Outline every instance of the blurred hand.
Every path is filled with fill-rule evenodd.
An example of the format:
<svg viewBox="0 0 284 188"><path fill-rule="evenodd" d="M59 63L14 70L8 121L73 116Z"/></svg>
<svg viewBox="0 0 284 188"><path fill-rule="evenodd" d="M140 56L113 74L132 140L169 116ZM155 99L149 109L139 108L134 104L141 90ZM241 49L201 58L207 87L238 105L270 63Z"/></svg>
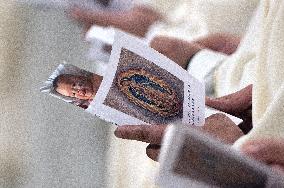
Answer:
<svg viewBox="0 0 284 188"><path fill-rule="evenodd" d="M229 95L223 97L212 99L214 98L206 98L206 105L210 107L214 108L232 115L238 117L244 121L239 125L239 126L244 133L247 134L252 128L252 91L253 85L250 85L239 91Z"/></svg>
<svg viewBox="0 0 284 188"><path fill-rule="evenodd" d="M146 149L146 153L148 157L156 161L157 161L161 146L161 142L167 125L127 125L125 126L120 126L116 129L114 134L119 138L125 139L134 140L150 143ZM206 119L205 125L201 127L192 127L200 130L207 133L216 138L224 142L224 143L231 144L235 142L239 137L243 135L242 131L232 122L229 118L222 114L214 114Z"/></svg>
<svg viewBox="0 0 284 188"><path fill-rule="evenodd" d="M262 139L258 140L253 140L246 143L241 149L242 152L255 159L265 163L272 167L272 168L281 172L282 172L284 176L284 139Z"/></svg>
<svg viewBox="0 0 284 188"><path fill-rule="evenodd" d="M211 34L207 36L200 38L194 42L206 48L210 49L214 51L221 52L225 54L230 55L234 53L238 47L239 44L241 40L241 38L237 36L231 34L225 33L217 33L215 34Z"/></svg>
<svg viewBox="0 0 284 188"><path fill-rule="evenodd" d="M94 24L105 27L110 26L121 29L122 31L128 32L137 36L144 37L148 30L151 25L155 22L162 19L161 15L151 8L142 6L138 6L140 7L135 7L129 10L123 11L93 11L82 9L75 7L70 10L70 16L74 19L83 24L86 31Z"/></svg>
<svg viewBox="0 0 284 188"><path fill-rule="evenodd" d="M186 69L188 64L188 60L196 53L202 49L204 48L204 47L200 45L175 38L169 37L159 36L157 37L156 37L151 41L150 46L157 51L166 56L173 61L179 65L183 68Z"/></svg>
<svg viewBox="0 0 284 188"><path fill-rule="evenodd" d="M229 34L223 33L215 34L208 35L195 41L191 42L171 37L162 36L158 36L153 39L150 44L151 47L172 60L185 69L187 68L188 64L188 60L195 54L202 49L206 48L215 51L224 53L229 55L235 52L240 42L240 38Z"/></svg>

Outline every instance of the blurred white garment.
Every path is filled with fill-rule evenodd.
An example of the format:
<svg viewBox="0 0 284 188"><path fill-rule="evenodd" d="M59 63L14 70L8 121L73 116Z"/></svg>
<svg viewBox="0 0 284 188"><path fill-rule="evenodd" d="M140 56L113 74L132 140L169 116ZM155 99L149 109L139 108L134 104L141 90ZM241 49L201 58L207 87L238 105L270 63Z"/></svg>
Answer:
<svg viewBox="0 0 284 188"><path fill-rule="evenodd" d="M89 60L92 61L96 62L97 66L96 73L103 76L105 71L106 71L110 56L110 52L108 52L104 49L108 46L110 46L113 44L115 33L115 29L110 27L102 27L95 25L93 25L88 31L85 36L85 40L88 42L90 47L86 55Z"/></svg>
<svg viewBox="0 0 284 188"><path fill-rule="evenodd" d="M284 65L284 18L284 0L275 1L263 0L262 1L249 31L243 41L240 48L234 55L227 59L217 72L217 80L216 78L219 94L223 92L222 88L227 87L228 88L227 92L237 90L242 87L246 83L253 83L252 117L253 125L253 129L246 135L240 138L234 145L237 148L241 147L248 140L267 138L278 139L284 139L284 109L283 105L284 101ZM228 80L226 81L220 82L224 76Z"/></svg>
<svg viewBox="0 0 284 188"><path fill-rule="evenodd" d="M255 9L260 1L258 0L217 0L179 0L175 1L161 0L141 0L143 1L136 0L136 4L145 4L153 7L166 18L166 22L161 25L156 33L158 35L163 35L175 37L183 39L191 40L204 35L213 33L224 32L242 36L246 29Z"/></svg>

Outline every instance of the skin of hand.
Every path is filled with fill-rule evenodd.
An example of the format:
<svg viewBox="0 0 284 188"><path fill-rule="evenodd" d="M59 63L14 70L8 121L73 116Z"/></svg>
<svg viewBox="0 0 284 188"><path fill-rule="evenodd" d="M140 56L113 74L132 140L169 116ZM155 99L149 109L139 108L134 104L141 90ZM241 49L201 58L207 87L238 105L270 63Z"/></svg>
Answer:
<svg viewBox="0 0 284 188"><path fill-rule="evenodd" d="M245 88L237 92L230 95L219 98L213 99L206 97L206 105L219 110L241 118L243 117L244 123L240 128L236 125L228 118L224 115L220 114L214 115L207 118L205 126L201 127L201 131L207 132L209 134L219 139L225 143L231 144L235 142L238 138L251 129L251 108L252 85L250 85ZM127 126L127 125L116 128L115 135L119 138L134 140L150 143L146 149L146 153L151 159L156 160L158 156L160 148L161 141L163 136L166 125L151 125Z"/></svg>
<svg viewBox="0 0 284 188"><path fill-rule="evenodd" d="M156 161L157 161L161 146L161 142L167 125L127 125L125 126L119 126L115 131L115 136L119 138L125 139L134 140L150 143L146 149L146 153L148 157ZM214 114L206 119L205 125L201 127L193 127L200 130L222 141L227 144L231 144L244 134L242 132L229 118L222 114Z"/></svg>
<svg viewBox="0 0 284 188"><path fill-rule="evenodd" d="M150 46L157 51L166 56L172 60L185 69L187 68L188 64L188 60L195 54L199 51L206 48L215 51L224 53L229 55L235 52L240 42L240 38L230 34L222 33L212 34L198 39L198 40L191 42L171 37L162 36L158 36L152 39Z"/></svg>
<svg viewBox="0 0 284 188"><path fill-rule="evenodd" d="M256 140L252 140L247 142L242 146L241 151L248 156L257 160L265 163L270 166L284 175L284 139L280 139L262 138L263 139Z"/></svg>
<svg viewBox="0 0 284 188"><path fill-rule="evenodd" d="M206 97L206 105L232 115L238 117L244 121L239 125L239 126L242 131L246 134L252 129L252 91L253 85L250 85L246 87L239 91L223 97L217 98L210 98Z"/></svg>
<svg viewBox="0 0 284 188"><path fill-rule="evenodd" d="M236 51L241 40L241 37L236 36L231 34L225 33L217 33L215 34L211 34L204 37L202 37L193 42L198 44L206 48L210 49L214 51L221 52L225 54L230 55L234 53Z"/></svg>
<svg viewBox="0 0 284 188"><path fill-rule="evenodd" d="M179 65L183 68L186 69L188 65L188 60L195 54L199 51L204 48L203 46L190 42L171 37L162 36L158 36L154 38L153 38L150 44L150 48L151 47L160 53L166 56L173 61Z"/></svg>
<svg viewBox="0 0 284 188"><path fill-rule="evenodd" d="M163 17L153 9L149 7L143 6L137 6L129 10L123 11L93 11L77 8L79 7L74 7L69 11L69 15L74 19L83 24L86 32L93 24L105 27L110 26L117 28L137 36L144 37L148 30L151 25L155 22L163 19Z"/></svg>

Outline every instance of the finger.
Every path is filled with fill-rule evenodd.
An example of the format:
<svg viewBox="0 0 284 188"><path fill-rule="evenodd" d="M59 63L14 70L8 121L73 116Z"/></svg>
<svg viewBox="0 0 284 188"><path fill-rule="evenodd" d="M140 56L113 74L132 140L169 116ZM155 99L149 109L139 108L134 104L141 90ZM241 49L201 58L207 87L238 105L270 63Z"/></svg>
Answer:
<svg viewBox="0 0 284 188"><path fill-rule="evenodd" d="M121 18L123 14L124 13L119 12L103 11L92 11L84 9L79 8L77 7L73 7L69 12L70 17L86 25L92 25L94 24L105 27L108 26L113 25L116 23L118 23Z"/></svg>
<svg viewBox="0 0 284 188"><path fill-rule="evenodd" d="M168 42L171 39L168 37L160 36L156 36L158 37L153 38L150 43L150 47L154 49L164 55L166 55L163 47L167 46Z"/></svg>
<svg viewBox="0 0 284 188"><path fill-rule="evenodd" d="M72 18L80 22L87 23L89 23L91 19L91 13L87 10L77 7L73 7L69 10L68 11L68 15Z"/></svg>
<svg viewBox="0 0 284 188"><path fill-rule="evenodd" d="M238 36L233 35L225 33L217 33L209 35L202 37L195 41L194 42L204 46L212 50L224 53L230 55L235 52L240 42L241 38Z"/></svg>
<svg viewBox="0 0 284 188"><path fill-rule="evenodd" d="M160 144L164 134L165 128L166 130L166 125L127 125L123 126L118 126L114 133L116 137L124 139L135 140L149 143L156 144Z"/></svg>
<svg viewBox="0 0 284 188"><path fill-rule="evenodd" d="M161 147L160 145L150 144L149 144L146 149L146 153L149 158L155 161L158 161L158 159L160 152Z"/></svg>
<svg viewBox="0 0 284 188"><path fill-rule="evenodd" d="M201 131L205 132L214 137L227 144L232 144L243 135L242 131L239 128L232 120L225 115L223 114L218 113L210 116L207 118L206 119L204 126L200 127L198 127Z"/></svg>
<svg viewBox="0 0 284 188"><path fill-rule="evenodd" d="M227 113L235 116L240 117L243 112L249 109L251 109L252 103L252 85L250 85L245 88L235 93L222 97L214 99L206 97L206 105L208 106Z"/></svg>
<svg viewBox="0 0 284 188"><path fill-rule="evenodd" d="M257 160L262 161L269 164L270 163L275 163L280 165L284 165L284 140L268 139L262 139L260 140L255 140L247 142L243 147L242 145L241 151L242 151L249 156Z"/></svg>
<svg viewBox="0 0 284 188"><path fill-rule="evenodd" d="M195 54L203 48L203 47L197 44L191 43L190 42L174 38L161 36L158 36L153 39L150 44L151 47L167 57L176 63L180 66L184 68L188 67L188 60Z"/></svg>

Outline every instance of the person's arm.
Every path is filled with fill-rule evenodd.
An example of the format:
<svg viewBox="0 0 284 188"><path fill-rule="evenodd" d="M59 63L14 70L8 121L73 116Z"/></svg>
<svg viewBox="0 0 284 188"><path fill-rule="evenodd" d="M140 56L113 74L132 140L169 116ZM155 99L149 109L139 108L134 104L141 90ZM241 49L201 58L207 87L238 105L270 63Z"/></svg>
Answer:
<svg viewBox="0 0 284 188"><path fill-rule="evenodd" d="M146 6L136 6L129 10L121 11L112 11L104 10L99 11L87 10L74 7L70 12L70 16L74 19L83 24L87 31L91 26L95 24L104 27L111 26L141 37L144 37L148 30L151 25L157 21L164 19L160 14L150 7Z"/></svg>
<svg viewBox="0 0 284 188"><path fill-rule="evenodd" d="M240 38L233 35L228 34L224 33L220 33L218 34L212 34L201 38L192 42L187 41L171 37L162 36L158 36L152 39L150 46L156 50L169 58L178 64L185 69L187 68L191 58L200 51L204 49L208 49L216 52L221 53L228 55L234 53L238 46L240 42Z"/></svg>
<svg viewBox="0 0 284 188"><path fill-rule="evenodd" d="M214 51L223 53L229 55L233 54L237 49L240 43L241 39L241 37L234 35L226 33L215 33L217 34L213 34L203 37L202 37L194 41L194 42L198 44Z"/></svg>
<svg viewBox="0 0 284 188"><path fill-rule="evenodd" d="M204 46L191 42L171 37L162 36L158 36L151 40L150 47L152 48L164 55L176 63L180 66L185 69L187 68L189 59L191 59L196 53L205 48Z"/></svg>

